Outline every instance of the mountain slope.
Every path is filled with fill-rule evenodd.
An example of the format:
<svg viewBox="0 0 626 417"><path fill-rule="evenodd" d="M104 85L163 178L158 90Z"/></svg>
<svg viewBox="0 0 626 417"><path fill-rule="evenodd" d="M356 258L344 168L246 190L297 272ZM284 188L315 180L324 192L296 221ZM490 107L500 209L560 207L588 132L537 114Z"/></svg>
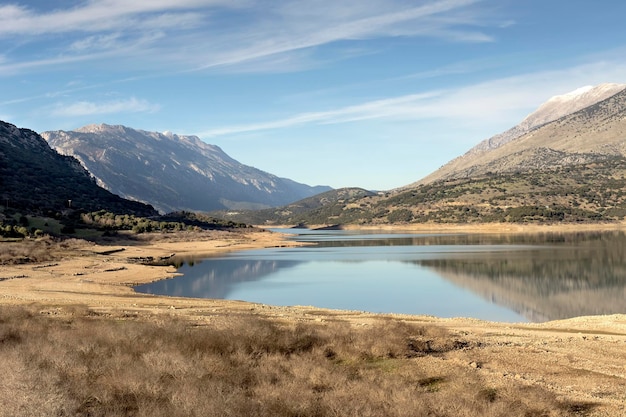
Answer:
<svg viewBox="0 0 626 417"><path fill-rule="evenodd" d="M576 161L585 162L589 161L590 157L576 154L593 151L604 153L605 149L595 149L591 142L595 141L601 144L606 140L613 142L621 128L617 127L610 132L601 132L604 127L600 126L596 132L589 131L583 124L585 120L584 113L577 118L564 120L555 126L551 123L596 105L616 95L623 94L614 100L606 103L600 110L606 114L615 116L620 110L613 107L623 105L623 95L626 85L606 83L593 87L584 87L567 94L553 97L541 106L518 125L504 132L483 141L458 158L454 159L439 169L418 182L403 188L408 188L417 184L425 184L447 179L469 177L490 171L495 172L523 170L562 161L561 165ZM561 156L543 158L542 154L552 152L549 150L575 153L560 161ZM586 120L597 117L597 114L588 114ZM551 126L540 133L536 133L547 125ZM581 143L584 135L586 145ZM613 122L621 123L613 117ZM565 131L561 131L565 126L569 126Z"/></svg>
<svg viewBox="0 0 626 417"><path fill-rule="evenodd" d="M123 199L98 186L89 174L75 158L60 155L48 146L45 140L35 132L27 129L20 129L13 125L0 121L0 195L4 206L19 211L24 214L37 213L49 215L60 212L69 207L91 211L103 209L114 213L150 216L157 214L152 207L141 203Z"/></svg>
<svg viewBox="0 0 626 417"><path fill-rule="evenodd" d="M626 156L626 89L616 95L552 122L543 125L518 138L495 149L472 158L472 165L467 168L456 171L456 177L468 177L485 174L489 172L495 173L523 171L553 167L593 163L617 156Z"/></svg>
<svg viewBox="0 0 626 417"><path fill-rule="evenodd" d="M461 179L435 182L410 189L330 203L321 210L314 210L300 214L298 218L313 224L348 224L375 225L421 223L485 223L492 222L539 223L570 222L574 223L609 222L625 219L626 213L626 158L616 157L599 163L554 168L524 173L492 174ZM295 220L286 224L296 224ZM262 224L257 219L254 224Z"/></svg>
<svg viewBox="0 0 626 417"><path fill-rule="evenodd" d="M281 207L261 210L223 211L211 213L212 215L232 221L258 225L278 225L311 224L315 225L332 223L336 215L342 214L344 205L349 205L362 198L375 195L375 193L359 188L342 188L318 194Z"/></svg>
<svg viewBox="0 0 626 417"><path fill-rule="evenodd" d="M282 205L329 190L330 187L312 187L270 174L240 163L227 155L218 146L206 144L197 137L143 131L121 126L102 125L87 126L74 131L43 132L42 136L60 153L75 156L98 181L100 185L124 197L150 203L163 212L179 210L205 211L209 210L263 208Z"/></svg>

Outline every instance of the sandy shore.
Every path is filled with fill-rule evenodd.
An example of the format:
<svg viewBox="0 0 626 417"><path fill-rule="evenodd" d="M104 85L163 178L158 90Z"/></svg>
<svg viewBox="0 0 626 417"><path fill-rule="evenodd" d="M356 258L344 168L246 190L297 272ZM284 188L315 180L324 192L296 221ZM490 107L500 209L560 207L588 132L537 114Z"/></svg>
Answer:
<svg viewBox="0 0 626 417"><path fill-rule="evenodd" d="M223 232L200 240L170 239L110 245L87 245L71 255L48 263L0 266L0 302L4 304L38 304L50 309L79 304L100 312L125 312L153 317L164 315L179 315L195 320L210 321L233 314L252 314L288 322L342 320L361 327L384 317L379 315L362 312L326 310L308 306L280 307L233 301L163 297L135 293L131 285L175 277L174 267L147 266L137 262L138 258L201 255L210 255L234 250L295 245L278 234L268 232L236 233ZM514 324L486 322L468 318L446 319L424 316L390 316L394 319L434 325L446 328L453 337L463 339L477 348L454 351L442 356L440 360L466 363L494 384L516 384L539 385L561 396L595 404L593 415L626 416L626 314L588 317L537 324ZM421 229L422 231L471 232L471 228ZM518 228L506 230L480 226L481 232L521 232ZM558 231L563 229L541 227L540 231ZM605 230L614 230L625 226L609 225ZM576 225L572 230L582 230Z"/></svg>
<svg viewBox="0 0 626 417"><path fill-rule="evenodd" d="M355 226L349 225L345 228L357 230L361 229L372 230L395 231L408 231L420 233L477 233L492 234L541 233L561 233L584 232L611 231L626 231L626 221L621 222L603 223L562 224L558 223L552 224L529 224L507 223L479 223L457 224L411 224L401 225Z"/></svg>
<svg viewBox="0 0 626 417"><path fill-rule="evenodd" d="M83 304L96 309L129 309L150 310L162 307L201 305L205 307L215 304L240 304L221 300L213 301L151 296L134 292L131 286L176 277L176 269L171 266L147 266L140 261L150 258L156 260L173 256L184 257L203 257L231 251L292 245L279 234L267 232L213 232L205 238L198 239L197 235L192 236L194 240L171 238L140 242L123 242L113 245L87 245L83 248L58 260L44 263L2 266L0 274L0 299L4 303Z"/></svg>

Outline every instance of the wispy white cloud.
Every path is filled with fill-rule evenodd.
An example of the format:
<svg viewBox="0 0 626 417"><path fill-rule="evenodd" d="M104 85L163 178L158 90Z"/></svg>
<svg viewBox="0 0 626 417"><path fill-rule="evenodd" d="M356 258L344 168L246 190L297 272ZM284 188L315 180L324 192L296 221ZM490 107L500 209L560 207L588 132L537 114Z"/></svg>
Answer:
<svg viewBox="0 0 626 417"><path fill-rule="evenodd" d="M14 75L26 71L59 67L65 65L107 60L114 63L113 58L136 57L146 53L150 45L155 43L165 35L163 33L151 32L141 36L130 39L122 40L119 33L103 36L95 36L73 42L67 49L68 53L41 58L21 60L0 60L0 76Z"/></svg>
<svg viewBox="0 0 626 417"><path fill-rule="evenodd" d="M287 53L345 40L362 40L383 37L401 37L416 36L446 38L459 42L483 42L493 40L490 36L478 31L472 32L466 26L474 25L476 18L473 13L467 13L467 8L475 5L482 0L439 0L426 3L416 7L407 7L406 4L393 1L345 2L318 1L308 2L297 1L283 2L265 12L266 18L239 30L226 34L225 39L228 39L228 48L213 50L201 55L207 62L198 68L210 68L234 65L268 56ZM442 15L449 15L448 19L441 19ZM457 26L463 26L466 30L458 30Z"/></svg>
<svg viewBox="0 0 626 417"><path fill-rule="evenodd" d="M115 48L119 46L119 41L122 35L118 32L109 34L90 36L85 38L79 39L70 44L69 50L74 51L89 51L105 49L110 49Z"/></svg>
<svg viewBox="0 0 626 417"><path fill-rule="evenodd" d="M218 136L234 135L239 133L288 128L314 124L334 124L376 119L403 120L445 119L455 124L492 125L495 120L500 120L511 126L552 96L569 92L584 85L608 82L623 82L626 71L626 61L601 61L563 69L523 74L465 86L457 89L440 90L369 101L327 111L301 113L271 121L222 127L205 130L197 135L207 138Z"/></svg>
<svg viewBox="0 0 626 417"><path fill-rule="evenodd" d="M487 59L471 60L460 61L447 65L398 77L394 80L423 79L436 78L451 75L459 75L468 74L495 68L501 65L501 56L496 59L492 58Z"/></svg>
<svg viewBox="0 0 626 417"><path fill-rule="evenodd" d="M34 101L40 101L43 99L51 99L64 96L81 91L89 90L93 90L104 87L104 84L85 84L81 81L76 80L68 82L65 89L50 91L40 94L28 96L23 96L18 98L2 101L0 101L0 106L4 106Z"/></svg>
<svg viewBox="0 0 626 417"><path fill-rule="evenodd" d="M152 1L90 0L71 8L44 12L22 6L8 5L0 6L0 38L19 38L24 42L46 42L49 34L62 35L47 56L31 56L16 50L0 69L0 74L13 74L15 70L32 69L70 63L75 59L86 61L103 59L98 52L133 60L134 65L152 66L157 62L173 71L195 70L244 64L253 61L264 60L263 72L271 69L268 63L275 62L278 69L285 70L281 63L288 60L294 68L302 68L302 64L296 65L294 57L282 58L278 56L340 41L354 41L385 37L425 36L442 38L457 42L487 42L493 40L484 30L479 3L483 0L432 0L416 5L400 0L347 0L339 2L332 0L289 0L268 3L257 0L156 0ZM143 62L133 58L133 53L142 56Z"/></svg>
<svg viewBox="0 0 626 417"><path fill-rule="evenodd" d="M155 21L152 15L140 17L143 15L170 11L195 9L211 6L225 6L238 3L225 0L179 0L175 2L165 0L143 1L91 0L69 9L59 9L49 12L39 12L33 8L17 5L8 5L0 6L0 36L25 35L37 35L53 33L84 32L92 32L121 29L137 30L137 25L151 27ZM158 19L163 24L171 26L173 17L178 17L170 13L169 19ZM194 16L186 11L182 16L188 20ZM133 22L136 26L127 26Z"/></svg>
<svg viewBox="0 0 626 417"><path fill-rule="evenodd" d="M152 113L159 110L160 106L141 99L132 98L98 103L86 101L82 101L69 104L61 103L57 103L52 110L51 115L59 117L72 117L111 114L118 113Z"/></svg>
<svg viewBox="0 0 626 417"><path fill-rule="evenodd" d="M282 119L260 123L219 128L205 131L197 134L202 137L209 137L254 131L285 128L307 124L326 124L343 123L363 120L396 117L402 117L408 108L414 108L441 94L440 92L430 92L422 94L415 94L385 99L371 101L328 111L302 113Z"/></svg>
<svg viewBox="0 0 626 417"><path fill-rule="evenodd" d="M96 53L91 54L66 56L58 56L41 59L17 61L0 62L0 75L14 75L24 71L41 68L52 67L59 65L71 64L75 63L104 58L108 54Z"/></svg>

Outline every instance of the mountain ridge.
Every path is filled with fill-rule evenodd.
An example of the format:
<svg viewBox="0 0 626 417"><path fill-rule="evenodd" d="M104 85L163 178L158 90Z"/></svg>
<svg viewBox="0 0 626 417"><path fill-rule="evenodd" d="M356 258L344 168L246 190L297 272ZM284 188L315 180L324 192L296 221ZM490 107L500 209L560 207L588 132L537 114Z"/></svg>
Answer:
<svg viewBox="0 0 626 417"><path fill-rule="evenodd" d="M457 178L470 175L474 172L471 167L477 165L475 161L480 158L485 159L485 155L490 155L499 148L519 139L544 126L608 99L626 90L626 84L604 83L596 86L585 86L568 93L550 98L514 127L480 142L464 154L451 160L440 168L420 180L399 189L406 189L421 184L426 184L441 180ZM460 175L463 171L467 175Z"/></svg>
<svg viewBox="0 0 626 417"><path fill-rule="evenodd" d="M626 112L626 88L616 94L592 105L535 128L527 133L495 149L472 158L472 166L464 170L458 170L455 177L468 177L485 174L489 172L496 173L521 171L549 167L597 162L615 156L626 156L626 120L623 116ZM549 158L543 161L544 156L555 152L560 153L559 158Z"/></svg>
<svg viewBox="0 0 626 417"><path fill-rule="evenodd" d="M226 154L219 146L206 143L196 136L179 135L169 132L162 133L145 131L118 125L96 124L69 131L43 132L42 136L60 153L75 156L97 180L99 184L125 197L150 203L163 212L182 210L205 211L224 209L265 208L289 203L331 189L325 186L310 186L277 176L243 164Z"/></svg>
<svg viewBox="0 0 626 417"><path fill-rule="evenodd" d="M90 175L75 158L61 155L54 151L40 135L29 129L19 128L7 122L0 121L0 193L6 209L19 210L24 214L37 213L53 216L69 208L91 210L105 209L114 213L133 214L148 216L157 214L153 207L142 203L126 200L98 186Z"/></svg>

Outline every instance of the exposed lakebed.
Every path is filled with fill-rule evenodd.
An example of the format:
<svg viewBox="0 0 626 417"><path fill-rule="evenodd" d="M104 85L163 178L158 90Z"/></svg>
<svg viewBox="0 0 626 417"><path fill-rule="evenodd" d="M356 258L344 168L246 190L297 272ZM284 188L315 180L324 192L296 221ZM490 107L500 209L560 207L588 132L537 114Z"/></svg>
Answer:
<svg viewBox="0 0 626 417"><path fill-rule="evenodd" d="M620 232L516 235L383 233L348 231L319 231L289 229L283 231L293 234L293 239L309 242L310 246L242 251L205 259L179 260L182 276L135 287L138 292L173 296L232 299L276 305L309 305L317 307L387 313L424 314L442 317L471 317L488 320L513 322L530 321L544 321L586 315L626 313L626 235Z"/></svg>

